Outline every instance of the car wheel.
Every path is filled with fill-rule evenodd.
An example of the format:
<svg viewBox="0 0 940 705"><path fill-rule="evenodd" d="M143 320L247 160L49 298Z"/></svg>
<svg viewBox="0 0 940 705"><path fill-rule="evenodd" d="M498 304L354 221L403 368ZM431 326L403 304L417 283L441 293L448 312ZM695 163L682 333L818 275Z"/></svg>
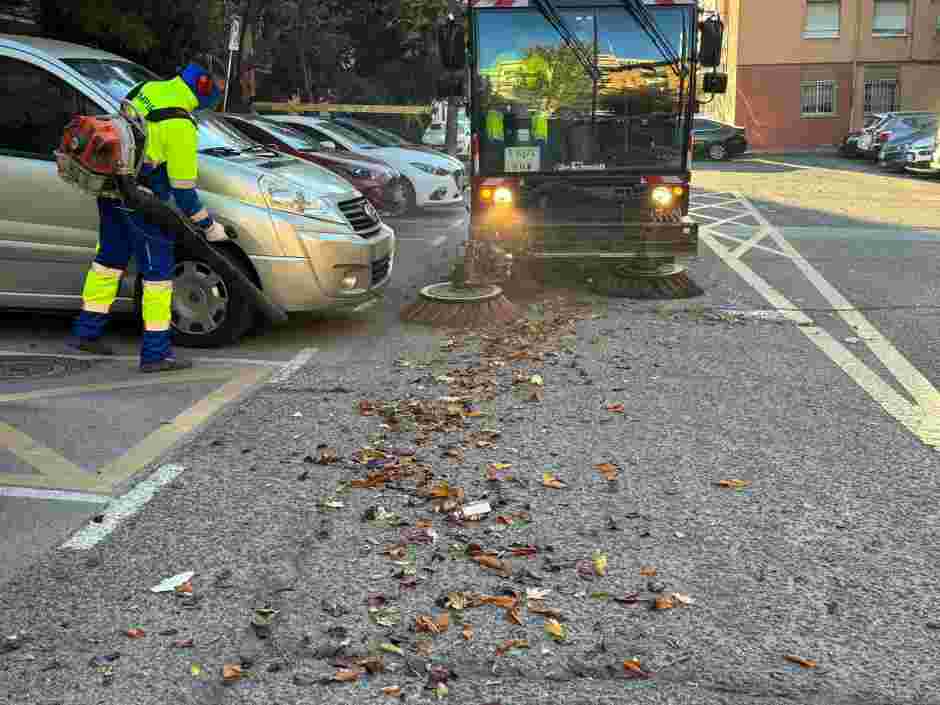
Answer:
<svg viewBox="0 0 940 705"><path fill-rule="evenodd" d="M255 322L256 314L254 307L240 292L233 278L218 273L210 265L183 252L178 259L174 272L174 289L171 326L175 344L185 347L208 348L234 344L246 334ZM232 261L252 279L252 273L233 256Z"/></svg>
<svg viewBox="0 0 940 705"><path fill-rule="evenodd" d="M708 155L711 160L720 161L728 159L728 151L723 143L714 143L708 146Z"/></svg>
<svg viewBox="0 0 940 705"><path fill-rule="evenodd" d="M403 214L412 214L416 213L418 209L417 202L417 195L414 187L408 179L405 179L402 186L403 188L405 203Z"/></svg>

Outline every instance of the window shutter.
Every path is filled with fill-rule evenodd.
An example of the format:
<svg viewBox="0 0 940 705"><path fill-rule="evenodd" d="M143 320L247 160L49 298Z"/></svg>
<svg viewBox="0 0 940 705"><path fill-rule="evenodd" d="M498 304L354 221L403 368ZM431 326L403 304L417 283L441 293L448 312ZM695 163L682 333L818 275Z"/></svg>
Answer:
<svg viewBox="0 0 940 705"><path fill-rule="evenodd" d="M817 0L808 2L807 7L806 36L833 36L838 35L840 27L840 2L836 0Z"/></svg>
<svg viewBox="0 0 940 705"><path fill-rule="evenodd" d="M903 34L907 32L908 24L908 15L909 5L908 0L876 0L873 24L873 34Z"/></svg>

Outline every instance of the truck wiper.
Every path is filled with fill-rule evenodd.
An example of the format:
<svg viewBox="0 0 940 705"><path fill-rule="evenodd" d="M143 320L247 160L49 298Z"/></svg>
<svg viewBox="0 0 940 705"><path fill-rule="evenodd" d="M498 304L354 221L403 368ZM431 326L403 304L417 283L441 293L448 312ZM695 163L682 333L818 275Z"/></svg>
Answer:
<svg viewBox="0 0 940 705"><path fill-rule="evenodd" d="M678 54L672 46L668 38L663 34L654 18L641 0L621 0L624 8L644 30L662 56L673 69L677 76L683 77L682 62Z"/></svg>
<svg viewBox="0 0 940 705"><path fill-rule="evenodd" d="M550 0L532 0L535 6L543 16L552 26L585 69L589 76L595 81L599 80L600 74L591 56L578 38L567 25Z"/></svg>

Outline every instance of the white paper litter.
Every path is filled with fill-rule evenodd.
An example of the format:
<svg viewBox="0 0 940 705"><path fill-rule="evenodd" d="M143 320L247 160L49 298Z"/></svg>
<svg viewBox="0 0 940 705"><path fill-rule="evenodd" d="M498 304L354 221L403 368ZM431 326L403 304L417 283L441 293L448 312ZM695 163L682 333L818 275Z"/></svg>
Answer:
<svg viewBox="0 0 940 705"><path fill-rule="evenodd" d="M184 584L190 581L195 574L194 572L190 571L191 572L186 572L167 578L157 585L151 588L151 592L158 593L175 591L176 587Z"/></svg>

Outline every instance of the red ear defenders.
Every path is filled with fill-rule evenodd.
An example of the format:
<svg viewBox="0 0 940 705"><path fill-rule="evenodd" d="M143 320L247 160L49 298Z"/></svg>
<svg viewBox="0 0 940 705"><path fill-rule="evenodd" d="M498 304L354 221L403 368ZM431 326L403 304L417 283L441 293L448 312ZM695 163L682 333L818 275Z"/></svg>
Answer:
<svg viewBox="0 0 940 705"><path fill-rule="evenodd" d="M209 75L203 74L196 79L196 91L199 96L204 97L208 97L212 95L214 90L214 83L212 79Z"/></svg>

